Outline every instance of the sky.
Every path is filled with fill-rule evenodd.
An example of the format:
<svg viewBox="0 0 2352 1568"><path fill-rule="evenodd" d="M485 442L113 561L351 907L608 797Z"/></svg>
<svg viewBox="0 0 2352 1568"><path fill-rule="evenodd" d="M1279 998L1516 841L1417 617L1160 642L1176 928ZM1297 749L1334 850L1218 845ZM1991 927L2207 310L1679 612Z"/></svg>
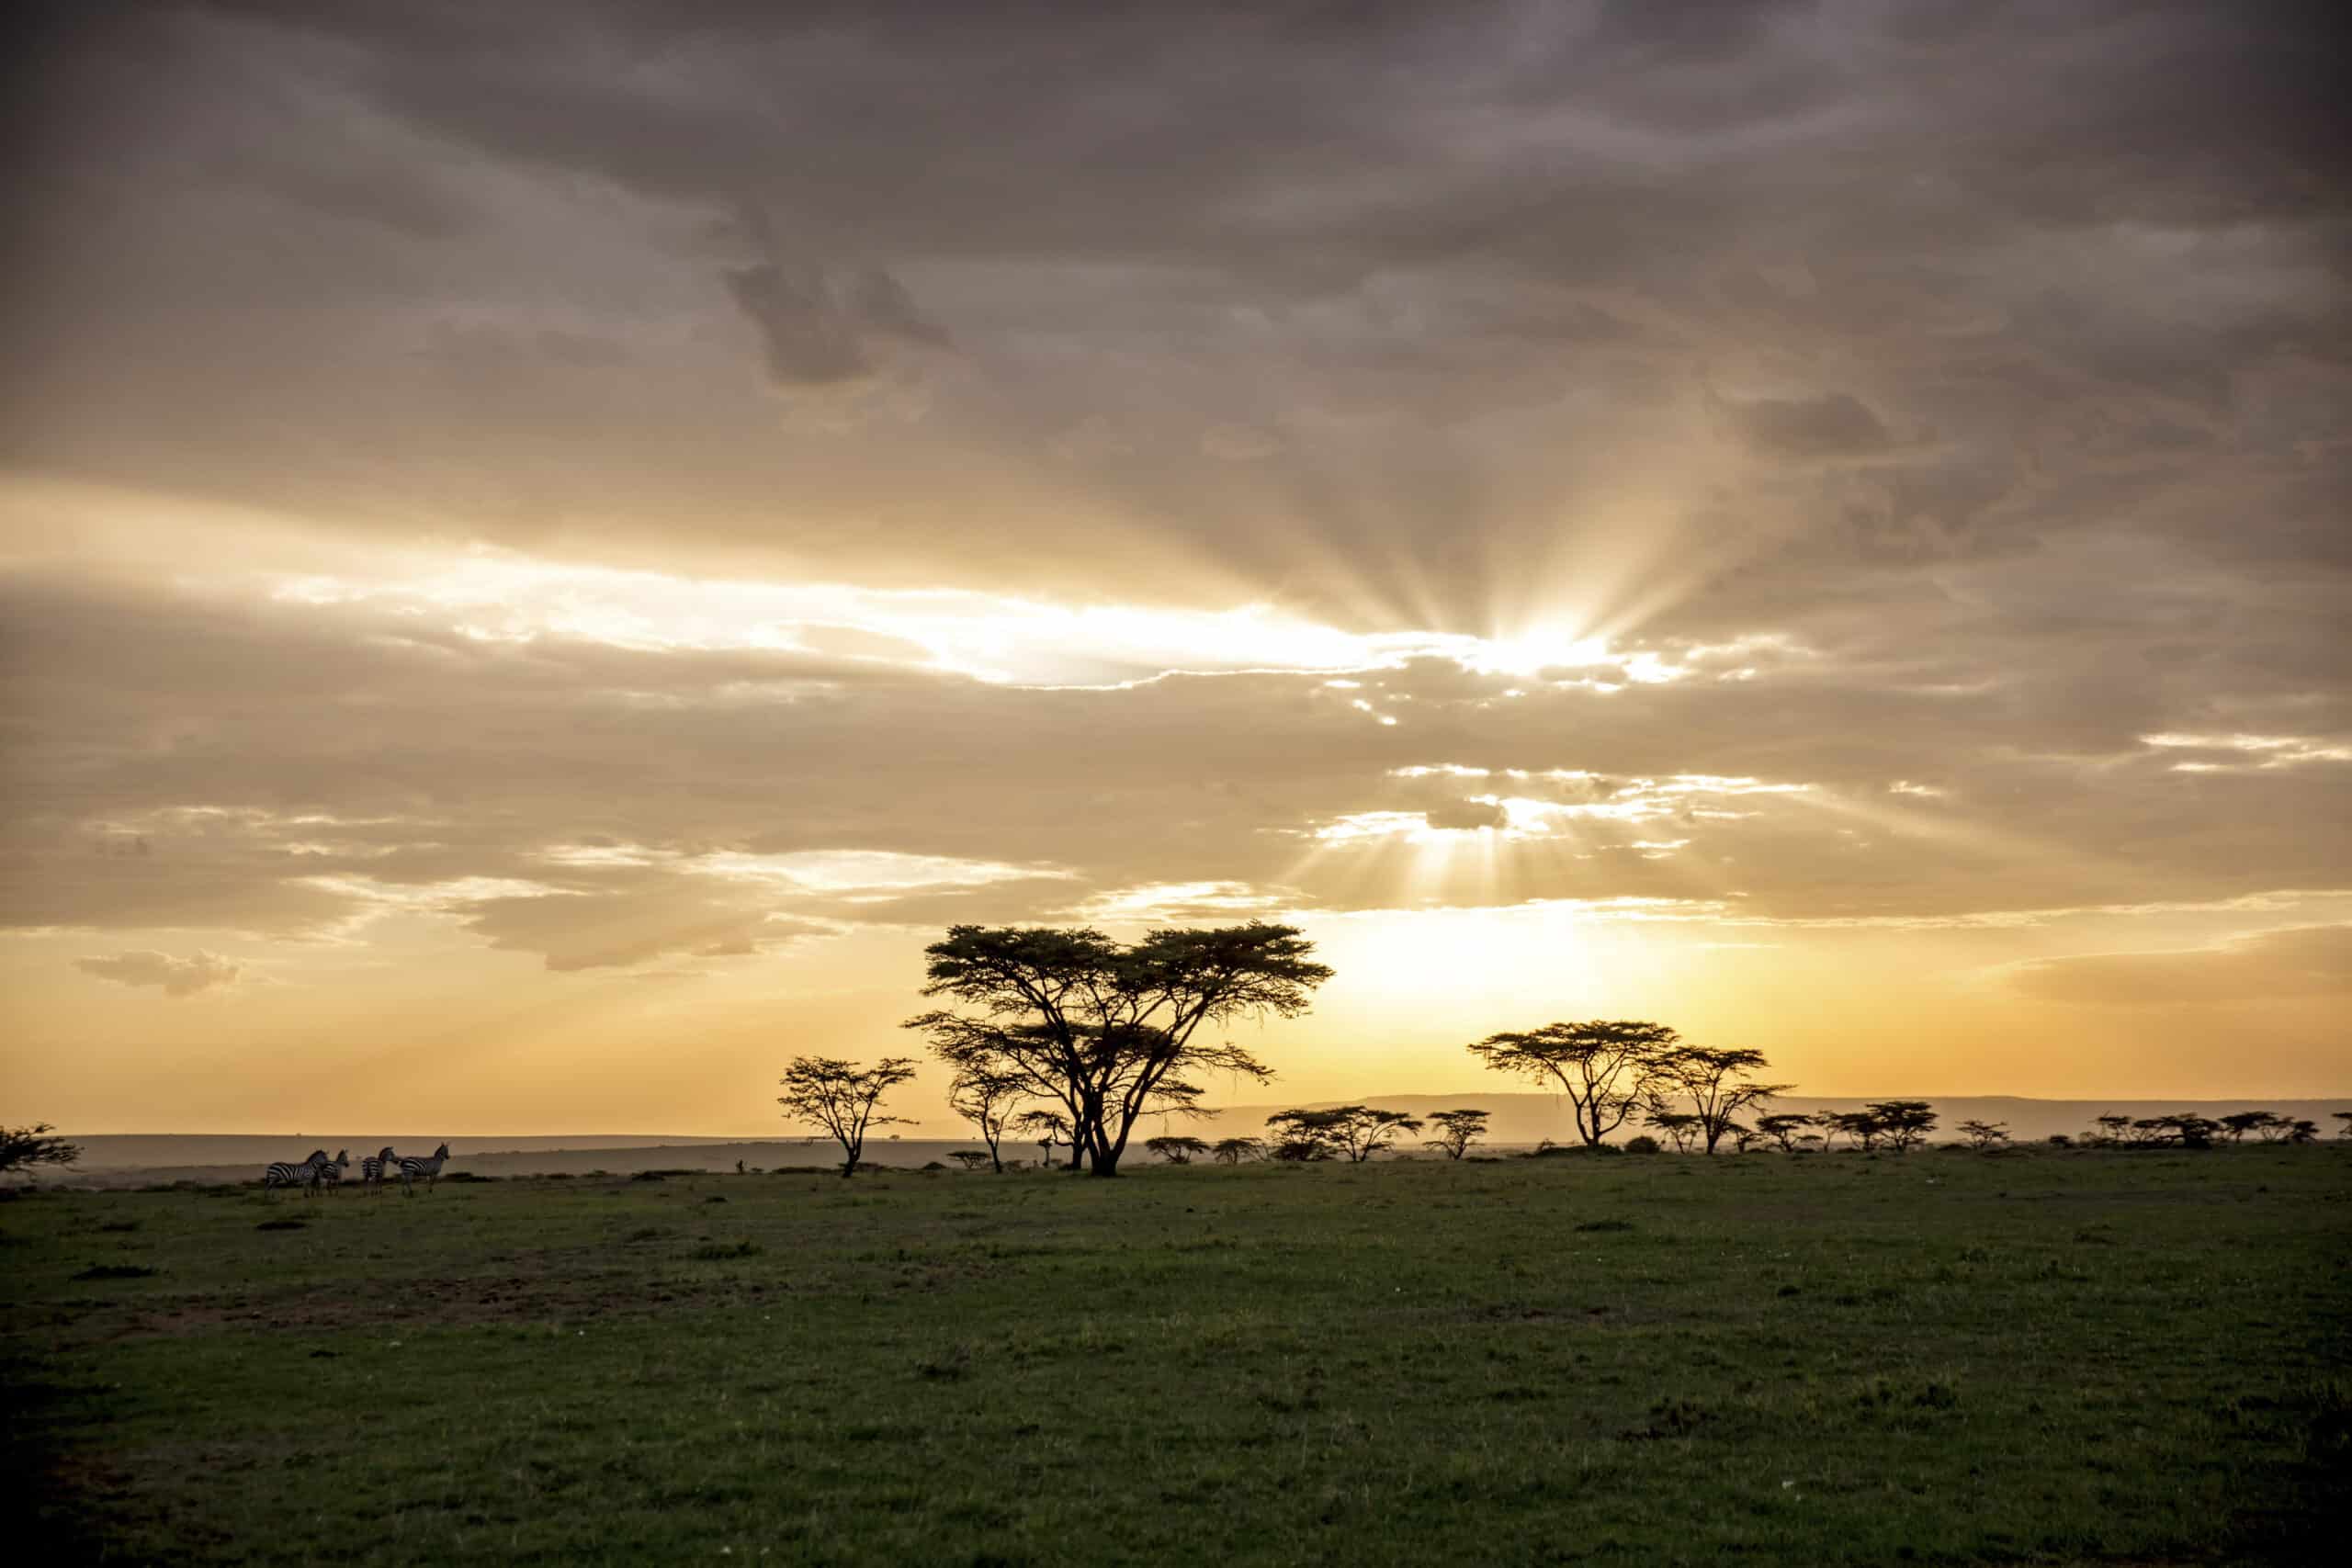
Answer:
<svg viewBox="0 0 2352 1568"><path fill-rule="evenodd" d="M775 1132L775 1080L791 1055L915 1054L922 948L950 923L1297 923L1338 972L1308 1018L1235 1025L1301 1100L1477 1089L1466 1041L1563 1017L1654 1017L1706 1043L1755 1045L1807 1093L2309 1097L2352 1089L2352 705L2346 703L2352 344L2339 38L2322 6L1881 0L1867 3L1050 6L254 2L58 8L12 51L0 298L0 1114L85 1131ZM931 1066L902 1109L945 1123Z"/></svg>

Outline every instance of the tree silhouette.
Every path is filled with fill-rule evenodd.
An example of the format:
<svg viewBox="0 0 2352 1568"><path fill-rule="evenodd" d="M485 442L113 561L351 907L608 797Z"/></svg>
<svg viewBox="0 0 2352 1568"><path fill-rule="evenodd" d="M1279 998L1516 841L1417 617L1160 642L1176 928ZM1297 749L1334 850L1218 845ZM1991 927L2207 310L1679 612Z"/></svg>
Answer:
<svg viewBox="0 0 2352 1568"><path fill-rule="evenodd" d="M2108 1113L2094 1118L2094 1124L2099 1131L2086 1136L2086 1142L2105 1145L2115 1145L2128 1141L2132 1124L2130 1117L2115 1113Z"/></svg>
<svg viewBox="0 0 2352 1568"><path fill-rule="evenodd" d="M1432 1112L1429 1120L1436 1125L1437 1135L1425 1141L1425 1146L1441 1151L1453 1160L1462 1160L1469 1146L1486 1136L1489 1111L1465 1109Z"/></svg>
<svg viewBox="0 0 2352 1568"><path fill-rule="evenodd" d="M1815 1114L1815 1123L1825 1130L1824 1145L1826 1149L1837 1134L1844 1134L1864 1152L1871 1152L1884 1131L1876 1118L1870 1111L1837 1111L1826 1110Z"/></svg>
<svg viewBox="0 0 2352 1568"><path fill-rule="evenodd" d="M2265 1127L2278 1120L2274 1113L2267 1111L2247 1111L2230 1114L2220 1118L2220 1123L2229 1141L2234 1144L2242 1141L2246 1133Z"/></svg>
<svg viewBox="0 0 2352 1568"><path fill-rule="evenodd" d="M1904 1153L1923 1143L1939 1121L1929 1101L1899 1100L1868 1103L1866 1111L1876 1122L1878 1132L1894 1153Z"/></svg>
<svg viewBox="0 0 2352 1568"><path fill-rule="evenodd" d="M1028 1091L1018 1078L975 1066L961 1070L951 1082L948 1097L949 1108L976 1125L982 1134L989 1160L996 1173L1003 1172L1001 1143L1016 1109Z"/></svg>
<svg viewBox="0 0 2352 1568"><path fill-rule="evenodd" d="M1748 1076L1770 1065L1759 1051L1744 1048L1716 1048L1682 1044L1662 1052L1652 1067L1652 1079L1645 1098L1654 1105L1666 1097L1678 1096L1688 1101L1705 1153L1713 1154L1741 1110L1786 1093L1792 1085L1756 1082Z"/></svg>
<svg viewBox="0 0 2352 1568"><path fill-rule="evenodd" d="M1770 1141L1785 1154L1794 1154L1806 1131L1816 1125L1816 1119L1812 1115L1801 1113L1773 1113L1758 1117L1756 1126L1757 1134Z"/></svg>
<svg viewBox="0 0 2352 1568"><path fill-rule="evenodd" d="M994 1157L990 1150L967 1150L949 1151L948 1157L956 1161L967 1170L977 1170L980 1166L992 1163ZM1001 1170L1001 1167L1000 1162L996 1168Z"/></svg>
<svg viewBox="0 0 2352 1568"><path fill-rule="evenodd" d="M1013 1118L1012 1126L1026 1135L1037 1137L1042 1152L1042 1165L1050 1168L1053 1146L1071 1142L1069 1121L1066 1116L1048 1110L1038 1109L1022 1112Z"/></svg>
<svg viewBox="0 0 2352 1568"><path fill-rule="evenodd" d="M1556 1084L1571 1102L1577 1134L1588 1146L1598 1146L1645 1099L1661 1057L1679 1042L1675 1030L1651 1021L1599 1020L1581 1022L1555 1022L1532 1032L1498 1032L1466 1047L1489 1068Z"/></svg>
<svg viewBox="0 0 2352 1568"><path fill-rule="evenodd" d="M29 1169L42 1165L69 1166L78 1162L84 1152L82 1147L55 1135L52 1124L40 1123L22 1128L0 1127L0 1174Z"/></svg>
<svg viewBox="0 0 2352 1568"><path fill-rule="evenodd" d="M886 1058L869 1069L845 1060L814 1056L796 1057L780 1081L786 1093L777 1098L788 1119L820 1126L842 1145L844 1180L854 1174L867 1131L873 1125L907 1122L908 1119L878 1113L879 1101L890 1089L915 1077L912 1058Z"/></svg>
<svg viewBox="0 0 2352 1568"><path fill-rule="evenodd" d="M1188 1135L1162 1135L1147 1139L1145 1145L1147 1150L1168 1163L1181 1165L1191 1163L1194 1158L1208 1152L1210 1145L1199 1137Z"/></svg>
<svg viewBox="0 0 2352 1568"><path fill-rule="evenodd" d="M2006 1122L1990 1122L1980 1120L1968 1120L1959 1123L1959 1130L1966 1138L1973 1148L1983 1150L2009 1141Z"/></svg>
<svg viewBox="0 0 2352 1568"><path fill-rule="evenodd" d="M1672 1110L1666 1102L1654 1100L1645 1109L1645 1124L1661 1131L1671 1140L1677 1153L1690 1153L1701 1135L1701 1119L1695 1113Z"/></svg>
<svg viewBox="0 0 2352 1568"><path fill-rule="evenodd" d="M1293 927L1256 922L1207 930L1163 929L1125 946L1091 929L951 927L944 940L928 946L926 996L951 998L971 1010L925 1012L905 1024L928 1035L933 1052L961 1071L975 1068L1013 1078L1031 1095L1068 1112L1075 1168L1083 1161L1098 1178L1114 1176L1136 1119L1150 1111L1196 1114L1203 1089L1183 1075L1223 1071L1264 1082L1272 1073L1241 1046L1200 1043L1202 1028L1252 1014L1294 1017L1307 1011L1313 993L1333 972L1311 960L1312 945Z"/></svg>
<svg viewBox="0 0 2352 1568"><path fill-rule="evenodd" d="M1266 1157L1267 1146L1263 1139L1246 1136L1233 1136L1219 1140L1212 1148L1213 1157L1219 1163L1237 1165L1246 1160L1257 1160Z"/></svg>
<svg viewBox="0 0 2352 1568"><path fill-rule="evenodd" d="M2331 1113L2331 1118L2345 1123L2335 1135L2339 1139L2352 1139L2352 1111L2342 1111Z"/></svg>
<svg viewBox="0 0 2352 1568"><path fill-rule="evenodd" d="M1419 1132L1422 1122L1403 1112L1356 1105L1317 1111L1290 1110L1267 1117L1267 1126L1279 1134L1284 1146L1296 1142L1320 1143L1336 1154L1344 1154L1350 1163L1363 1163L1402 1133Z"/></svg>

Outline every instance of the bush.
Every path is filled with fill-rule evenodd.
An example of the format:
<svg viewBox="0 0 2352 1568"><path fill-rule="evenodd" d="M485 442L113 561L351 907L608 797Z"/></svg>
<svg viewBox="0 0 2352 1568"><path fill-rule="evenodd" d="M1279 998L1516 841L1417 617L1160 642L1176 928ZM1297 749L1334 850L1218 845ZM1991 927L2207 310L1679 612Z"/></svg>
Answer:
<svg viewBox="0 0 2352 1568"><path fill-rule="evenodd" d="M1626 1141L1624 1152L1634 1155L1653 1155L1661 1152L1661 1146L1657 1139L1647 1134L1639 1134Z"/></svg>

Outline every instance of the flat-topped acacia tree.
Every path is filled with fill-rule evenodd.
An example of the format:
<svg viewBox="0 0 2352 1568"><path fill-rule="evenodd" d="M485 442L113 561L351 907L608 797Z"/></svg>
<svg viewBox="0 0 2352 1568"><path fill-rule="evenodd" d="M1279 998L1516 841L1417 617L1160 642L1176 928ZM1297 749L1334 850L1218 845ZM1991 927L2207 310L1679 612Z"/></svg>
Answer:
<svg viewBox="0 0 2352 1568"><path fill-rule="evenodd" d="M1420 1131L1422 1122L1403 1112L1357 1104L1320 1110L1292 1109L1267 1117L1267 1125L1285 1145L1323 1145L1335 1154L1343 1154L1350 1163L1363 1163L1391 1144L1397 1134Z"/></svg>
<svg viewBox="0 0 2352 1568"><path fill-rule="evenodd" d="M1680 1042L1676 1030L1652 1021L1596 1020L1579 1022L1555 1022L1532 1031L1498 1032L1466 1047L1490 1069L1512 1073L1557 1086L1571 1102L1577 1134L1588 1146L1597 1146L1645 1100L1665 1058Z"/></svg>
<svg viewBox="0 0 2352 1568"><path fill-rule="evenodd" d="M1254 921L1232 928L1155 930L1130 945L1091 929L951 927L944 939L927 947L926 996L950 998L964 1010L924 1012L904 1025L927 1034L933 1053L960 1072L978 1070L1015 1078L1029 1095L1068 1113L1075 1169L1082 1163L1097 1177L1114 1177L1136 1121L1148 1112L1201 1113L1202 1088L1189 1076L1223 1072L1265 1082L1272 1073L1243 1047L1199 1041L1204 1027L1251 1014L1294 1017L1307 1011L1313 992L1333 971L1311 959L1312 946L1295 927Z"/></svg>
<svg viewBox="0 0 2352 1568"><path fill-rule="evenodd" d="M795 1058L780 1081L786 1091L777 1100L789 1119L823 1127L841 1144L844 1153L843 1179L854 1175L866 1133L872 1125L908 1122L907 1118L881 1114L877 1109L885 1093L915 1077L913 1058L886 1058L869 1069L844 1059L804 1056Z"/></svg>

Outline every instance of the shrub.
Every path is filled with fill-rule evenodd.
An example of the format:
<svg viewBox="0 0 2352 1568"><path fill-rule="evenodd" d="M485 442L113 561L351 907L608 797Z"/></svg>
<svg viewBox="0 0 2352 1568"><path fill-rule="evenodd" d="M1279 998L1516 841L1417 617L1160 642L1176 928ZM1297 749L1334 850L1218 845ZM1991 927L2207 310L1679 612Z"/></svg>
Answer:
<svg viewBox="0 0 2352 1568"><path fill-rule="evenodd" d="M1661 1152L1661 1145L1657 1139L1647 1134L1639 1134L1628 1140L1624 1146L1625 1153L1638 1155L1650 1155Z"/></svg>

